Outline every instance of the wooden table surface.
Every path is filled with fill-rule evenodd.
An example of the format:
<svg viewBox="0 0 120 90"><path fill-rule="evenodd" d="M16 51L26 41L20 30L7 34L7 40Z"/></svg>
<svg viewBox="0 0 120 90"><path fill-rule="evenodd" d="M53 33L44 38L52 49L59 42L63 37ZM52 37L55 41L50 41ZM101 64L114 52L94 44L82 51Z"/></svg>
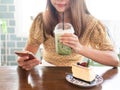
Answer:
<svg viewBox="0 0 120 90"><path fill-rule="evenodd" d="M66 78L66 73L71 73L71 68L69 67L43 67L37 66L36 68L29 71L26 71L19 67L9 66L1 66L0 69L0 90L120 90L120 68L104 67L93 67L98 75L102 76L104 80L102 84L89 88L84 88L77 86L73 85L70 83L66 81L65 76Z"/></svg>

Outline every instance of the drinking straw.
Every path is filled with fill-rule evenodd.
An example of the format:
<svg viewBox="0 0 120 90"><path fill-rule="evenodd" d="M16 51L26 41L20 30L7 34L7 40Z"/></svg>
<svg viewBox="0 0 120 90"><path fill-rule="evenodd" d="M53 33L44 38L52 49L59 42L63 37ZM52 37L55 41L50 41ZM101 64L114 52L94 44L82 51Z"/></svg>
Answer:
<svg viewBox="0 0 120 90"><path fill-rule="evenodd" d="M64 11L62 14L62 18L63 28L64 31Z"/></svg>

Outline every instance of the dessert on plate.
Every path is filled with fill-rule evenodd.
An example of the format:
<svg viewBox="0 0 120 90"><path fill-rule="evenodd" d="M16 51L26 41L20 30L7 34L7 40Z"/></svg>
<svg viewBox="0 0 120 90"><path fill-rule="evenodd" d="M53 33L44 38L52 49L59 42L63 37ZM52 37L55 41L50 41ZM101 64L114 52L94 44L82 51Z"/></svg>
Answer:
<svg viewBox="0 0 120 90"><path fill-rule="evenodd" d="M94 72L94 71L92 67L88 67L88 63L84 62L83 63L79 63L72 65L72 73L73 77L81 80L85 82L90 83L94 82L96 75Z"/></svg>

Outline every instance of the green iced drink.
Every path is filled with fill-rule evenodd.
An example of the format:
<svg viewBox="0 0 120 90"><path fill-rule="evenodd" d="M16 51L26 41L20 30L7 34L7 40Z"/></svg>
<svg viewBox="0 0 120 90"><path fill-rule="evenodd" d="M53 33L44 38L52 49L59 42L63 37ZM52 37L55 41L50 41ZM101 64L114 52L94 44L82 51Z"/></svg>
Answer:
<svg viewBox="0 0 120 90"><path fill-rule="evenodd" d="M56 25L54 33L55 33L55 40L56 48L56 52L61 55L68 55L72 53L72 49L69 47L61 43L59 39L61 35L63 35L65 33L74 33L74 31L72 25L68 23L64 23L64 29L63 31L62 23L60 23Z"/></svg>

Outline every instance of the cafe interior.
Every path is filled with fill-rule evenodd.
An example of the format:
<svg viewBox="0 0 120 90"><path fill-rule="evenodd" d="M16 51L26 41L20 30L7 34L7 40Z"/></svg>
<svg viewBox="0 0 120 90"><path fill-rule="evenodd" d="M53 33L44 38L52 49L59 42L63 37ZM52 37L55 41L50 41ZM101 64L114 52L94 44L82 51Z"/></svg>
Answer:
<svg viewBox="0 0 120 90"><path fill-rule="evenodd" d="M97 81L91 84L86 84L81 81L73 80L73 77L71 77L71 67L64 67L50 66L46 63L42 64L44 65L37 66L33 69L27 71L18 66L18 63L15 61L19 58L18 57L15 53L15 51L22 51L25 46L29 34L29 30L32 23L37 14L44 11L45 9L47 0L0 0L0 86L0 90L63 90L61 89L70 90L120 90L120 87L118 83L120 83L119 76L120 78L120 70L119 66L117 67L106 66L91 60L91 59L85 57L84 59L86 59L90 60L90 66L92 66L99 77L95 79ZM85 0L87 6L91 14L93 15L101 21L106 27L106 29L115 47L115 49L120 61L120 13L118 9L120 8L119 1L120 0ZM44 60L42 56L43 54L43 49L44 49L43 45L40 45L40 49L39 47L37 54L35 56L40 59L44 62Z"/></svg>

